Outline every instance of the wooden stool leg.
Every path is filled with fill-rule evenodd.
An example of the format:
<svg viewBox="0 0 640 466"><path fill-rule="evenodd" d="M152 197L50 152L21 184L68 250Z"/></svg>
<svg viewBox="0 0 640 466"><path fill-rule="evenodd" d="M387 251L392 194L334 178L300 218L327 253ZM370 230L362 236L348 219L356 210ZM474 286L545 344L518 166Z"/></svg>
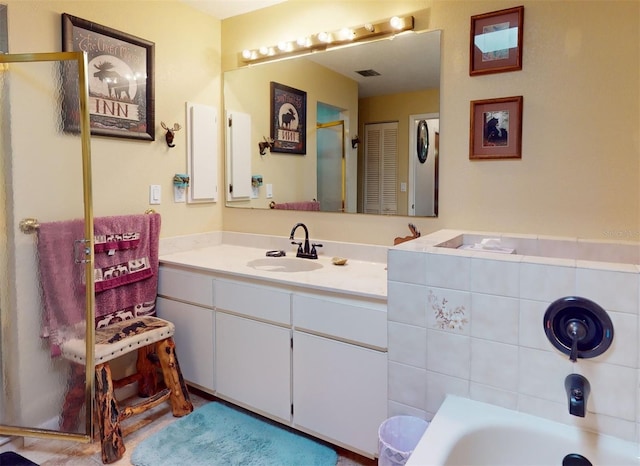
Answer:
<svg viewBox="0 0 640 466"><path fill-rule="evenodd" d="M193 411L193 406L190 400L186 385L182 376L175 351L175 344L172 338L170 337L156 343L156 350L162 370L166 386L171 392L170 399L173 415L177 417L181 417Z"/></svg>
<svg viewBox="0 0 640 466"><path fill-rule="evenodd" d="M150 345L138 349L137 365L137 371L140 375L140 378L138 382L138 393L140 397L149 397L155 395L158 391L156 367L151 358L155 357L152 346ZM152 355L150 359L149 355Z"/></svg>
<svg viewBox="0 0 640 466"><path fill-rule="evenodd" d="M119 412L114 394L112 378L109 363L98 364L95 371L96 381L95 393L96 403L96 413L98 420L101 445L102 461L106 464L115 462L122 457L125 451L125 447L119 422Z"/></svg>

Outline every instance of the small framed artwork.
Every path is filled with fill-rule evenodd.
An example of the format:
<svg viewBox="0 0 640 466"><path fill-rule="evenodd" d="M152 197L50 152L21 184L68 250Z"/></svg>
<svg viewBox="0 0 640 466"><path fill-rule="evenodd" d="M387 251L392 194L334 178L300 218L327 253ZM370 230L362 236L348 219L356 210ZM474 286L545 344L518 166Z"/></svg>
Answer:
<svg viewBox="0 0 640 466"><path fill-rule="evenodd" d="M523 34L524 7L520 6L508 9L477 15L471 17L470 52L470 76L485 74L522 70Z"/></svg>
<svg viewBox="0 0 640 466"><path fill-rule="evenodd" d="M89 88L89 105L91 133L97 135L147 140L155 140L154 99L154 61L155 43L64 13L62 17L62 33L63 51L86 51L88 64L87 73ZM66 111L63 103L63 122L65 131L77 131L77 115Z"/></svg>
<svg viewBox="0 0 640 466"><path fill-rule="evenodd" d="M523 99L522 95L495 99L471 101L470 131L470 159L521 159Z"/></svg>
<svg viewBox="0 0 640 466"><path fill-rule="evenodd" d="M270 130L273 141L271 152L277 152L295 154L306 154L306 92L274 82L270 82L271 90L270 96L271 100L271 112L270 116L271 126Z"/></svg>

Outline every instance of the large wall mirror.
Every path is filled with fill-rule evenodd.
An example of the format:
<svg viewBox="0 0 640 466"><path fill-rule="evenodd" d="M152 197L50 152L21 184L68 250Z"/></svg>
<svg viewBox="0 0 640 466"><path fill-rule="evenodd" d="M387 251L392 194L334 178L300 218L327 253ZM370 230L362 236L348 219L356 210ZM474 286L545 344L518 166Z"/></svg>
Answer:
<svg viewBox="0 0 640 466"><path fill-rule="evenodd" d="M241 208L314 210L336 212L410 216L438 216L438 179L440 95L440 31L402 33L393 38L358 44L299 57L231 70L224 74L224 106L233 123L226 136L226 206ZM284 123L276 116L272 123L272 82L303 92L306 99L305 113ZM305 125L305 153L280 152L265 150L260 153L259 144L272 137L272 126L284 125L295 130L299 121Z"/></svg>

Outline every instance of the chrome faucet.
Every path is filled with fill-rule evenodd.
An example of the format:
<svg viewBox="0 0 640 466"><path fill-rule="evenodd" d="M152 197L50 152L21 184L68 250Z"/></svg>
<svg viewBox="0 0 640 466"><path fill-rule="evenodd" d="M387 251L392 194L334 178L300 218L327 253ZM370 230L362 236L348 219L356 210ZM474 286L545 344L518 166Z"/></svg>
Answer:
<svg viewBox="0 0 640 466"><path fill-rule="evenodd" d="M322 244L310 244L309 239L309 234L308 229L305 224L301 223L297 223L292 229L290 235L291 244L299 245L298 246L296 257L311 259L318 259L316 247L322 247ZM296 231L298 227L303 227L305 234L304 247L302 242L298 242L294 241L294 236Z"/></svg>
<svg viewBox="0 0 640 466"><path fill-rule="evenodd" d="M590 393L590 383L584 376L577 374L570 374L565 379L565 389L567 393L570 414L581 417L585 417L586 411L587 400Z"/></svg>

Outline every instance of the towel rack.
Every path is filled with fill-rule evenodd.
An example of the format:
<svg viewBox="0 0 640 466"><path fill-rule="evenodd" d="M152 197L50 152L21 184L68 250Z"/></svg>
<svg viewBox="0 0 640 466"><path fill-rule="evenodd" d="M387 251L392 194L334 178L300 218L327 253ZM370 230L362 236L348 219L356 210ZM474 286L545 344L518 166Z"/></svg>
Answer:
<svg viewBox="0 0 640 466"><path fill-rule="evenodd" d="M19 230L25 234L31 234L37 231L40 226L39 221L35 218L24 218L19 223ZM145 214L154 214L156 210L152 209L145 210Z"/></svg>

